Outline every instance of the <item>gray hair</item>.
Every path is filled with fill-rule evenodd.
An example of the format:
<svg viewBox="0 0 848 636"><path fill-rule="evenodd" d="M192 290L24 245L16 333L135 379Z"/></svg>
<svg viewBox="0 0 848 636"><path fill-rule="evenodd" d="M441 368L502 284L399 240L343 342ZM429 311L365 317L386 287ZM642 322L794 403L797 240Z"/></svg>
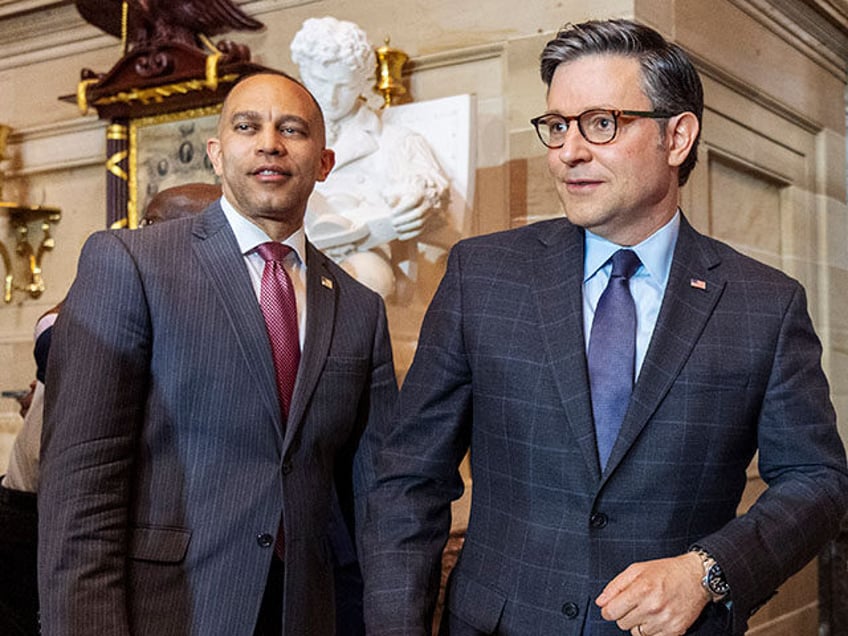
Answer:
<svg viewBox="0 0 848 636"><path fill-rule="evenodd" d="M548 42L540 57L540 70L542 79L549 88L556 69L559 65L585 56L610 54L636 58L640 64L642 79L642 90L651 101L653 109L673 113L692 112L701 124L703 111L703 90L700 78L689 57L678 45L668 42L657 31L633 21L620 19L601 21L588 21L577 25L567 24L559 31L554 39ZM679 169L678 178L679 185L684 185L696 163L699 135Z"/></svg>

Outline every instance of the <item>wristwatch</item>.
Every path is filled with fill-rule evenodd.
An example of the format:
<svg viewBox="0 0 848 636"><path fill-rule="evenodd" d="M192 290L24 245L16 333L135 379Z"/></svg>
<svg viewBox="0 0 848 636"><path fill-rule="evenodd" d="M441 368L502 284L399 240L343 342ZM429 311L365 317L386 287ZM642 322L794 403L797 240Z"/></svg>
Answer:
<svg viewBox="0 0 848 636"><path fill-rule="evenodd" d="M702 586L711 598L712 602L718 602L723 600L729 595L730 587L725 578L722 568L710 554L702 548L698 546L694 546L691 550L701 558L704 569L704 576L701 581Z"/></svg>

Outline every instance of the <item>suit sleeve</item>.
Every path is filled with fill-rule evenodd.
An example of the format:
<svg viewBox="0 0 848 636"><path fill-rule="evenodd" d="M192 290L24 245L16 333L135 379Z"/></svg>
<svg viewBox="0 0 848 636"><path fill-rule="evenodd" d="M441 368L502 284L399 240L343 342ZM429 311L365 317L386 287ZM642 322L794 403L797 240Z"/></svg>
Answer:
<svg viewBox="0 0 848 636"><path fill-rule="evenodd" d="M142 421L149 366L150 324L142 286L135 264L121 241L112 232L92 235L82 250L77 276L55 327L47 374L46 405L42 447L42 477L39 498L39 587L43 634L81 634L116 635L128 633L125 587L125 566L131 475L138 436Z"/></svg>
<svg viewBox="0 0 848 636"><path fill-rule="evenodd" d="M379 453L376 486L370 494L361 539L363 571L365 582L365 617L369 635L395 635L430 634L430 623L439 587L442 551L447 540L451 523L450 502L461 495L463 487L458 467L468 447L471 409L471 380L462 333L462 291L458 251L454 249L445 275L425 317L415 358L401 392L393 427L387 432Z"/></svg>
<svg viewBox="0 0 848 636"><path fill-rule="evenodd" d="M375 486L377 454L392 424L392 418L398 395L397 384L385 307L380 298L372 351L372 362L368 391L363 397L358 410L359 430L363 433L354 458L354 493L357 503L356 510L357 528L363 523L367 493Z"/></svg>
<svg viewBox="0 0 848 636"><path fill-rule="evenodd" d="M398 394L397 383L385 308L382 299L374 295L377 308L371 355L370 377L357 409L357 445L350 452L342 454L341 465L337 470L337 489L340 494L341 506L346 526L355 531L363 523L366 494L373 487L376 477L376 454L391 424L391 418ZM351 556L348 561L353 561L357 558L352 539L349 543ZM352 468L353 478L352 485L350 478ZM346 564L343 558L340 565Z"/></svg>
<svg viewBox="0 0 848 636"><path fill-rule="evenodd" d="M770 598L779 585L813 558L824 544L836 534L848 503L848 477L844 448L837 431L835 414L829 398L829 388L820 363L822 349L808 315L804 290L798 285L788 304L773 354L773 362L758 421L759 471L768 488L750 510L699 543L720 562L731 587L734 633L741 633L750 615Z"/></svg>

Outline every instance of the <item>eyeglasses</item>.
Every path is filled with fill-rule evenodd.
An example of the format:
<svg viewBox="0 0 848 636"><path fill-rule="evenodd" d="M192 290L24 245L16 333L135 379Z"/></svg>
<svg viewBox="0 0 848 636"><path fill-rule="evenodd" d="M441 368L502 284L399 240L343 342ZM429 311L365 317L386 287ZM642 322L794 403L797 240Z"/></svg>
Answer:
<svg viewBox="0 0 848 636"><path fill-rule="evenodd" d="M541 142L548 148L555 149L563 147L569 123L576 120L581 135L590 143L600 145L607 144L613 141L617 134L619 126L619 120L623 118L642 118L663 119L673 117L676 113L657 111L591 109L575 116L564 116L550 113L531 119L530 122L534 127Z"/></svg>

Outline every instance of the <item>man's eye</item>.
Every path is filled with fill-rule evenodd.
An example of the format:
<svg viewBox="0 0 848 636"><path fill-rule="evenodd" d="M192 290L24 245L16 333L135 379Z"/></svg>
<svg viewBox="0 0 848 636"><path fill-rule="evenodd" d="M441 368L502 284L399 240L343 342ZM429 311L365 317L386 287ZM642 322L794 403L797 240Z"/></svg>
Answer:
<svg viewBox="0 0 848 636"><path fill-rule="evenodd" d="M237 123L234 127L236 131L243 132L249 131L253 130L253 126L249 123L241 122L242 123Z"/></svg>
<svg viewBox="0 0 848 636"><path fill-rule="evenodd" d="M596 129L594 130L604 131L608 130L614 126L614 119L605 114L596 114L589 121L587 128Z"/></svg>
<svg viewBox="0 0 848 636"><path fill-rule="evenodd" d="M557 135L564 134L567 129L567 123L564 121L553 121L548 124L551 134Z"/></svg>
<svg viewBox="0 0 848 636"><path fill-rule="evenodd" d="M294 126L285 126L280 129L281 134L288 136L305 136L305 131L301 128Z"/></svg>

